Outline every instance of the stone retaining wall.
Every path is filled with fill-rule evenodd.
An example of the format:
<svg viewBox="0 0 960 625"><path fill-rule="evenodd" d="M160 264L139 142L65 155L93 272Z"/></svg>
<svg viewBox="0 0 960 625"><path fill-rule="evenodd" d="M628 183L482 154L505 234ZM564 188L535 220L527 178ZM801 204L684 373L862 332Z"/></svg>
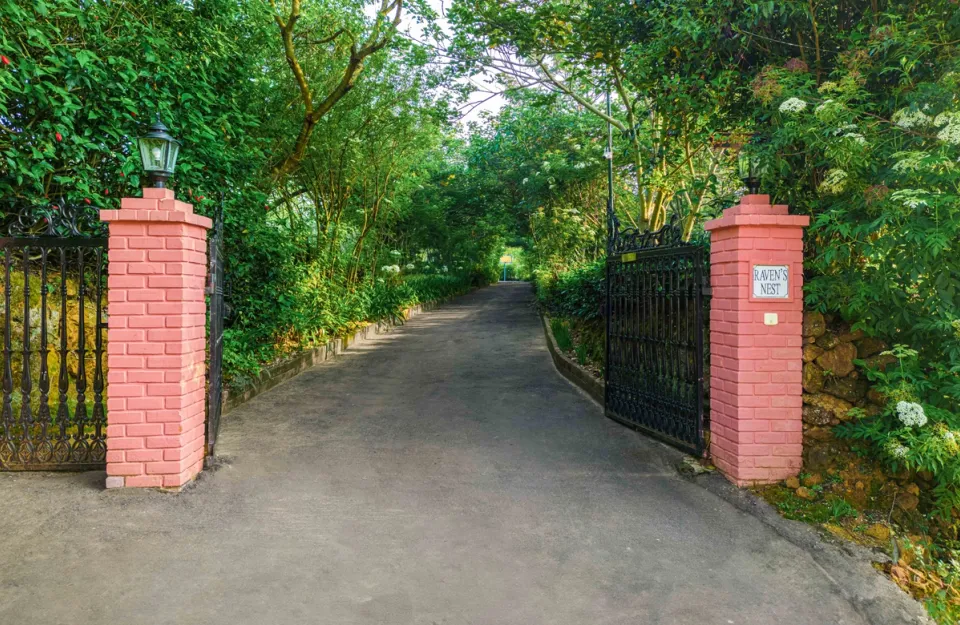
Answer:
<svg viewBox="0 0 960 625"><path fill-rule="evenodd" d="M803 403L802 416L803 420L804 470L817 470L829 466L834 459L848 450L847 444L835 440L832 431L833 426L852 419L851 408L863 409L867 415L879 414L884 404L884 397L872 388L863 368L855 364L853 360L864 360L869 367L885 366L897 360L891 356L882 354L888 347L882 340L866 336L860 331L850 331L849 326L817 312L806 311L803 318Z"/></svg>

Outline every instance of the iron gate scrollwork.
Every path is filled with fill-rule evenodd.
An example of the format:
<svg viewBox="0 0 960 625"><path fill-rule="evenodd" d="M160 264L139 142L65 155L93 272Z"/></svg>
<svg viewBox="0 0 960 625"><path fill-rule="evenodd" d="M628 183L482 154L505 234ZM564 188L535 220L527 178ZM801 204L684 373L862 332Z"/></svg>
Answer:
<svg viewBox="0 0 960 625"><path fill-rule="evenodd" d="M106 466L106 420L104 396L106 385L104 296L106 291L107 243L105 229L95 208L68 206L62 201L40 208L6 207L5 236L0 237L4 291L2 301L3 342L2 405L0 409L0 470L88 470Z"/></svg>
<svg viewBox="0 0 960 625"><path fill-rule="evenodd" d="M607 364L605 370L605 410L608 417L631 427L642 430L690 453L702 455L706 445L704 432L708 421L708 402L705 375L708 369L709 254L704 240L683 241L681 224L675 220L654 232L641 232L631 228L621 231L616 217L612 215L607 261Z"/></svg>
<svg viewBox="0 0 960 625"><path fill-rule="evenodd" d="M222 364L224 320L225 313L224 296L223 217L223 199L222 196L214 220L213 230L208 242L209 268L207 292L209 299L209 334L207 379L206 456L213 456L222 412L223 388Z"/></svg>

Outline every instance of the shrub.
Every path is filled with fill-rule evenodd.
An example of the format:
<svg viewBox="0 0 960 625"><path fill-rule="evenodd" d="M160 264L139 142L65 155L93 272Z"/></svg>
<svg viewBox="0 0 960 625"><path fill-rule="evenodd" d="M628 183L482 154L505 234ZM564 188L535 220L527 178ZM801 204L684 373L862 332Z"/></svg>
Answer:
<svg viewBox="0 0 960 625"><path fill-rule="evenodd" d="M541 274L537 276L537 294L539 302L551 316L576 318L587 321L597 321L603 319L606 298L605 275L605 260L601 259L563 272L552 279Z"/></svg>

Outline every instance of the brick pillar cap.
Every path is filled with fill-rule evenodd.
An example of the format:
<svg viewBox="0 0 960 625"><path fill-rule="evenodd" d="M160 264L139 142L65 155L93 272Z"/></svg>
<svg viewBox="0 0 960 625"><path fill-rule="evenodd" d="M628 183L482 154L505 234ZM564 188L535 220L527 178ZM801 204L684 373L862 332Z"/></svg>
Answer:
<svg viewBox="0 0 960 625"><path fill-rule="evenodd" d="M709 221L703 224L703 229L709 232L723 228L734 228L740 226L761 226L787 228L805 228L810 225L810 217L806 215L787 215L786 211L780 212L781 205L772 207L767 204L767 208L771 209L759 214L740 210L748 207L741 204L723 211L723 216ZM749 205L750 209L758 205Z"/></svg>
<svg viewBox="0 0 960 625"><path fill-rule="evenodd" d="M211 229L213 224L210 218L182 211L122 209L118 210L100 210L100 220L106 222L135 222L140 223L144 222L161 223L180 223L198 226L207 229Z"/></svg>

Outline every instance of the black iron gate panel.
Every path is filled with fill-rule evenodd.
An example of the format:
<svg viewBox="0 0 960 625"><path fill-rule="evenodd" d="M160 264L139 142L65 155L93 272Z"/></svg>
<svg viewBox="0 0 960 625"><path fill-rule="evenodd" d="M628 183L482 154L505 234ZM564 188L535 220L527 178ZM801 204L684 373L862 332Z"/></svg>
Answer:
<svg viewBox="0 0 960 625"><path fill-rule="evenodd" d="M706 447L704 434L708 419L708 406L705 373L708 369L708 341L709 253L703 244L683 242L679 224L673 223L656 232L640 234L633 231L622 233L611 242L607 265L607 351L605 411L608 416L626 425L642 430L690 453L701 455Z"/></svg>
<svg viewBox="0 0 960 625"><path fill-rule="evenodd" d="M0 410L0 470L85 470L105 467L106 451L106 420L104 396L106 385L106 324L104 307L107 263L107 239L93 207L75 208L59 203L40 209L24 209L9 212L12 223L5 224L8 237L0 237L3 279L2 313L3 333L2 406Z"/></svg>
<svg viewBox="0 0 960 625"><path fill-rule="evenodd" d="M208 323L209 329L208 340L206 438L206 456L213 456L222 412L223 386L222 365L224 318L224 269L223 246L223 217L222 200L214 219L214 226L210 236L208 247L209 259L209 270L207 292L209 299L208 311L209 315Z"/></svg>

